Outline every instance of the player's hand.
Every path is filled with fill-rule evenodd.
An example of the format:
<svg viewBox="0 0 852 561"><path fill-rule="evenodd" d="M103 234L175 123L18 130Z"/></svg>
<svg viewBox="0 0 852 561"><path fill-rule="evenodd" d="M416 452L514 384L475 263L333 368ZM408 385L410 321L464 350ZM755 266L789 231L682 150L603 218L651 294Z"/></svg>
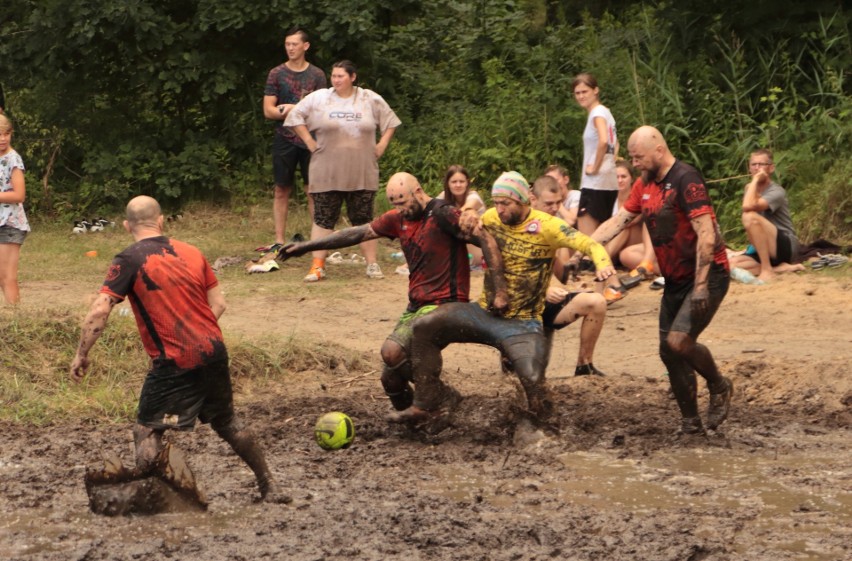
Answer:
<svg viewBox="0 0 852 561"><path fill-rule="evenodd" d="M82 381L86 374L90 363L88 357L84 357L77 354L71 364L70 371L71 378L76 384Z"/></svg>
<svg viewBox="0 0 852 561"><path fill-rule="evenodd" d="M463 235L469 238L478 237L481 233L482 224L478 213L475 209L469 208L461 212L459 219L459 227Z"/></svg>
<svg viewBox="0 0 852 561"><path fill-rule="evenodd" d="M302 243L288 243L279 249L275 259L283 262L292 257L298 257L308 252L303 248L304 244Z"/></svg>
<svg viewBox="0 0 852 561"><path fill-rule="evenodd" d="M693 291L691 302L691 313L693 318L698 319L703 318L708 312L710 308L710 300L709 291L706 284L696 285Z"/></svg>
<svg viewBox="0 0 852 561"><path fill-rule="evenodd" d="M612 265L608 265L596 271L596 275L595 277L597 281L604 281L617 273Z"/></svg>
<svg viewBox="0 0 852 561"><path fill-rule="evenodd" d="M507 291L503 290L497 290L490 307L491 313L496 316L501 316L508 311L509 305L509 299Z"/></svg>
<svg viewBox="0 0 852 561"><path fill-rule="evenodd" d="M757 188L762 190L769 185L770 181L770 176L762 169L756 173L754 177L755 183Z"/></svg>
<svg viewBox="0 0 852 561"><path fill-rule="evenodd" d="M569 293L568 291L560 287L549 287L546 292L546 299L548 303L554 304L558 304L562 303Z"/></svg>

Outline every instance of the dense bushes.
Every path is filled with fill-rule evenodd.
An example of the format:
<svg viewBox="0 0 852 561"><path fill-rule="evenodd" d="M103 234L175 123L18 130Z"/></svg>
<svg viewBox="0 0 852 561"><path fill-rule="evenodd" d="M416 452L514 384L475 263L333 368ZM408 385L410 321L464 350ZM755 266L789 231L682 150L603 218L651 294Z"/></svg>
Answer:
<svg viewBox="0 0 852 561"><path fill-rule="evenodd" d="M208 0L178 0L170 2L97 0L11 0L11 20L0 29L0 74L19 132L16 143L29 167L30 209L40 213L95 212L119 206L132 194L149 193L176 207L189 199L239 200L241 205L265 195L270 175L267 153L270 131L259 110L266 71L283 59L283 29L300 22L313 32L311 59L326 70L335 59L351 58L360 66L361 83L382 93L405 121L382 163L383 171L412 170L434 192L447 164L462 163L472 170L481 189L500 171L512 167L532 177L547 164L559 161L577 174L585 114L572 100L569 81L579 71L594 71L602 85L602 97L617 119L623 149L630 131L640 124L651 123L662 129L677 155L697 165L712 183L717 210L729 238L741 237L738 208L743 179L724 180L744 173L749 149L766 144L775 151L780 181L790 189L795 219L808 236L849 240L849 173L839 176L852 134L849 70L852 65L849 15L836 0L764 4L734 0L714 11L714 1L685 0L646 7L628 1L595 3L595 13L581 11L586 2L533 0L336 1L248 0L237 7Z"/></svg>

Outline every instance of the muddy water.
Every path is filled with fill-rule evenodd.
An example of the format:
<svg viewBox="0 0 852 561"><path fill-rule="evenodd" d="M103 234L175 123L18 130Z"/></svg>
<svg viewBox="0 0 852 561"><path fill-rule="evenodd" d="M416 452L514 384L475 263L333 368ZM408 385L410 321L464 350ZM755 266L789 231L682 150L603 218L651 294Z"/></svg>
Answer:
<svg viewBox="0 0 852 561"><path fill-rule="evenodd" d="M833 545L839 534L852 537L852 471L847 462L839 463L836 455L815 456L812 452L789 450L779 454L778 450L746 455L724 448L713 447L661 451L642 459L620 457L613 451L581 451L559 454L558 459L566 467L568 475L559 481L542 482L531 477L497 482L477 472L459 470L459 466L440 466L431 472L430 482L424 486L431 491L460 502L485 502L502 509L514 509L517 517L533 519L543 516L549 505L533 504L515 499L531 489L551 495L560 501L598 511L630 512L650 516L687 507L700 512L748 512L749 528L739 534L731 545L732 550L749 558L749 552L758 546L764 555L776 552L779 556L812 561L835 561L848 558L849 551ZM846 483L840 486L823 484L838 479ZM709 523L705 534L710 537L714 532ZM803 474L791 481L788 474Z"/></svg>

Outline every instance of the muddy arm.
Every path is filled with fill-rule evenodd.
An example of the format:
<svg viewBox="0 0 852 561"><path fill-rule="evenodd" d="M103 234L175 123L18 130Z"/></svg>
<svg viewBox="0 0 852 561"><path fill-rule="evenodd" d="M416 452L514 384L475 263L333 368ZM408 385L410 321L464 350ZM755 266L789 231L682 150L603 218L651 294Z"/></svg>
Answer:
<svg viewBox="0 0 852 561"><path fill-rule="evenodd" d="M82 325L80 341L70 368L70 374L73 381L80 382L86 374L89 366L88 353L103 332L107 323L108 318L113 308L120 301L114 297L101 293L94 302Z"/></svg>

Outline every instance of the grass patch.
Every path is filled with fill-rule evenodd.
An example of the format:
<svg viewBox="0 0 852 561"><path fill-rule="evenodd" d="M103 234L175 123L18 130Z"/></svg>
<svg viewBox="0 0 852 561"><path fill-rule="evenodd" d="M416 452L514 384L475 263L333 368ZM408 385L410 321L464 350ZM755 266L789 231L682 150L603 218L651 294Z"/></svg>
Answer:
<svg viewBox="0 0 852 561"><path fill-rule="evenodd" d="M93 364L86 379L79 385L70 380L69 369L78 341L82 316L78 311L20 309L0 309L0 337L6 349L0 362L0 420L41 425L71 419L96 422L128 422L134 419L140 389L149 364L132 317L112 315L106 331L89 354ZM308 370L332 370L341 363L352 369L367 369L367 360L359 354L325 344L321 346L298 342L292 338L284 341L238 339L229 343L232 376L236 392L242 394L260 393L271 384L280 384L293 372Z"/></svg>

